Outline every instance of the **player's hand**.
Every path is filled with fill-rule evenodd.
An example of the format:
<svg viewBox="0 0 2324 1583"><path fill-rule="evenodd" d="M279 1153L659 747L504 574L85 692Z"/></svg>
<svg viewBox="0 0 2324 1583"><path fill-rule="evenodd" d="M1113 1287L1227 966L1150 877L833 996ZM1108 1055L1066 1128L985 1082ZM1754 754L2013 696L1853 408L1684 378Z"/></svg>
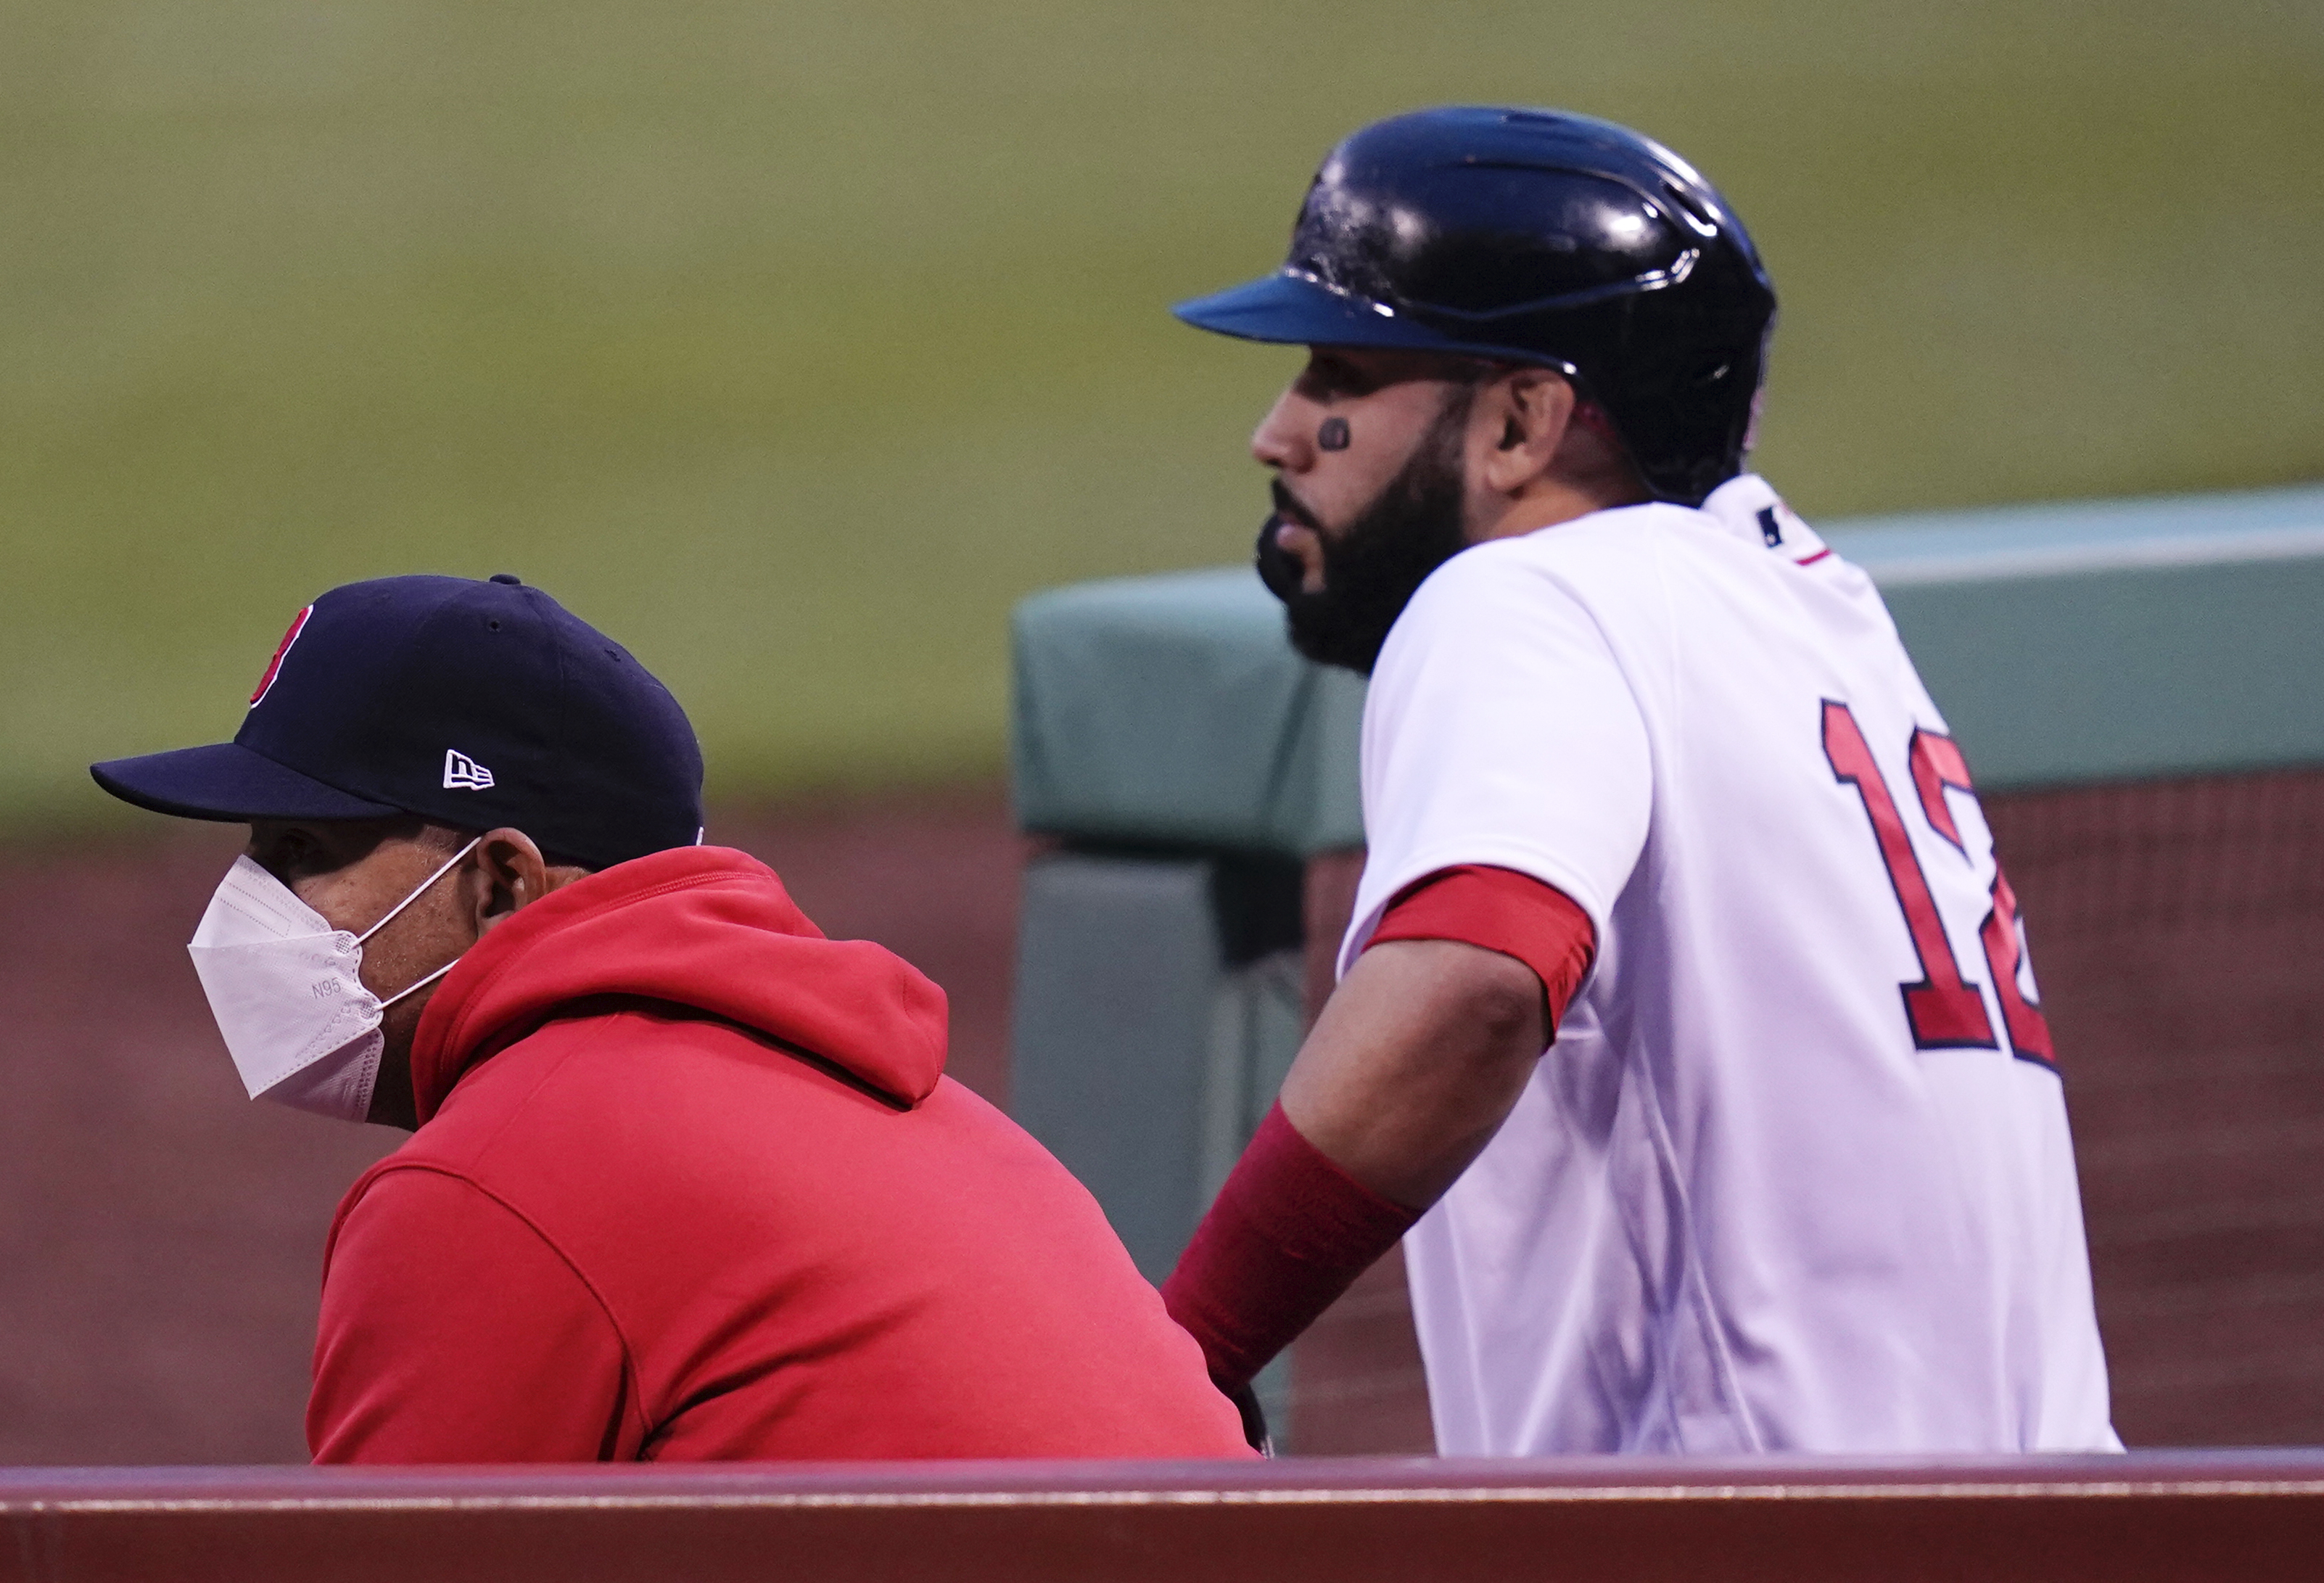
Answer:
<svg viewBox="0 0 2324 1583"><path fill-rule="evenodd" d="M1245 1383L1227 1393L1240 1415L1243 1432L1249 1444L1265 1457L1275 1457L1274 1447L1263 1410L1250 1384Z"/></svg>

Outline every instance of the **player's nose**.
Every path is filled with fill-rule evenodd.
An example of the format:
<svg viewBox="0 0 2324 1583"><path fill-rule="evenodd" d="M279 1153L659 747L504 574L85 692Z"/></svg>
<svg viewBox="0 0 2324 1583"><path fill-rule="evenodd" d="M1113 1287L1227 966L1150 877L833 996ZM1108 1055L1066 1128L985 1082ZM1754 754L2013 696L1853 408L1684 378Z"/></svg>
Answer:
<svg viewBox="0 0 2324 1583"><path fill-rule="evenodd" d="M1286 388L1254 431L1250 442L1251 454L1260 464L1292 475L1305 471L1313 463L1314 455L1313 422L1303 421L1298 411L1311 405Z"/></svg>

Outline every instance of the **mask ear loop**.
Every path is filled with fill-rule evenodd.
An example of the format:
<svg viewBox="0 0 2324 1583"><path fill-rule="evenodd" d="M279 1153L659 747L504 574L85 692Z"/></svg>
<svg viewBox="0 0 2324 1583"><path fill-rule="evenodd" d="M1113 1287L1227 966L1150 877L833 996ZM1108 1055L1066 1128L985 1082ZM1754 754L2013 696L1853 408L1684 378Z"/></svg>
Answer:
<svg viewBox="0 0 2324 1583"><path fill-rule="evenodd" d="M481 835L474 838L427 878L420 885L356 939L356 946L361 946L432 887L434 884L479 846L483 838ZM383 1012L402 999L441 978L460 958L456 958L379 1004Z"/></svg>
<svg viewBox="0 0 2324 1583"><path fill-rule="evenodd" d="M456 965L460 958L456 958L424 977L393 995L380 1003L380 1008L383 1013L401 1000L440 979Z"/></svg>

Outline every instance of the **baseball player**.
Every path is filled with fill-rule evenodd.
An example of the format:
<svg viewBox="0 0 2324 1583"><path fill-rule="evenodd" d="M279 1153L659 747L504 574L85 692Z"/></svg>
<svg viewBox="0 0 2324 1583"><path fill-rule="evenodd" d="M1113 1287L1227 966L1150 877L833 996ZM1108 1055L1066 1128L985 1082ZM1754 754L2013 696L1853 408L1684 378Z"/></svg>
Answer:
<svg viewBox="0 0 2324 1583"><path fill-rule="evenodd" d="M1379 122L1333 150L1312 184L1279 273L1176 310L1195 327L1312 350L1252 442L1276 478L1257 560L1302 653L1371 675L1360 755L1368 856L1332 996L1263 1124L1165 1288L1222 1386L1235 1390L1402 1236L1440 1450L1449 1454L2116 1449L2061 1081L2015 902L1957 746L1865 573L1834 553L1744 464L1775 303L1753 244L1723 198L1673 153L1620 126L1554 111L1443 107Z"/></svg>

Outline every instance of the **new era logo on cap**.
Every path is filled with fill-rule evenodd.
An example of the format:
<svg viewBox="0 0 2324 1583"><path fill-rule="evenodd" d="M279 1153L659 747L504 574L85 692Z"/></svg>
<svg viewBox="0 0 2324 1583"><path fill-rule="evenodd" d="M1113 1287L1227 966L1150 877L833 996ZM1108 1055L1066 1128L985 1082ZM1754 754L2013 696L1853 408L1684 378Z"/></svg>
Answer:
<svg viewBox="0 0 2324 1583"><path fill-rule="evenodd" d="M491 788L495 784L493 772L458 750L447 749L445 757L442 786L447 790L483 790Z"/></svg>

